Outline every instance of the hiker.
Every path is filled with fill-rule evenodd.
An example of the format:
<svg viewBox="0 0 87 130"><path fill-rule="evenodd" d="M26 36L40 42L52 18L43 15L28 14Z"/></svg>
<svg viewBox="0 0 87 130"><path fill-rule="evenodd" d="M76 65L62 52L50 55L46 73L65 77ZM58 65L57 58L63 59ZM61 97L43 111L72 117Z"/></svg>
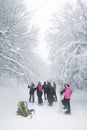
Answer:
<svg viewBox="0 0 87 130"><path fill-rule="evenodd" d="M64 83L64 88L60 93L61 95L64 94L64 99L62 101L63 106L64 104L64 109L66 109L65 114L70 114L71 112L70 103L70 99L72 91L72 90L69 84Z"/></svg>
<svg viewBox="0 0 87 130"><path fill-rule="evenodd" d="M42 97L43 92L41 91L43 91L42 88L41 82L38 82L37 89L37 93L38 101L38 105L42 105L43 102Z"/></svg>
<svg viewBox="0 0 87 130"><path fill-rule="evenodd" d="M29 93L29 102L33 102L34 104L35 100L34 95L35 90L35 86L33 82L31 82L30 86L28 85L29 90L30 88Z"/></svg>
<svg viewBox="0 0 87 130"><path fill-rule="evenodd" d="M47 85L47 97L49 105L50 106L52 106L53 102L53 90L52 86L50 82L48 82Z"/></svg>
<svg viewBox="0 0 87 130"><path fill-rule="evenodd" d="M57 101L56 88L56 84L57 83L53 82L53 101Z"/></svg>
<svg viewBox="0 0 87 130"><path fill-rule="evenodd" d="M47 85L45 81L44 82L44 83L42 87L43 87L44 93L44 99L47 100Z"/></svg>

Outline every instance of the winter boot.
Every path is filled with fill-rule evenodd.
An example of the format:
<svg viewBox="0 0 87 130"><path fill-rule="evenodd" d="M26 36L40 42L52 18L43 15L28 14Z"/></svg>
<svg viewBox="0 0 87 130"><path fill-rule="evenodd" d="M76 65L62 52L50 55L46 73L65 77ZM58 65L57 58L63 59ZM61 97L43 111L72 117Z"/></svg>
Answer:
<svg viewBox="0 0 87 130"><path fill-rule="evenodd" d="M68 110L64 113L66 114L70 114L72 113Z"/></svg>

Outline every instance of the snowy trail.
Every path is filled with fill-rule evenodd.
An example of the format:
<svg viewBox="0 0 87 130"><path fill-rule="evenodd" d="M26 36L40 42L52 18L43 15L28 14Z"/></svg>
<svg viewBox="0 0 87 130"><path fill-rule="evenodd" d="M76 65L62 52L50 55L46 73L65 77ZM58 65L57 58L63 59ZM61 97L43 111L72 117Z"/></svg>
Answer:
<svg viewBox="0 0 87 130"><path fill-rule="evenodd" d="M87 97L87 92L83 91L75 91L72 96L71 103L72 111L72 115L64 115L63 113L59 113L59 95L58 98L58 102L54 102L53 106L52 107L48 106L47 101L44 102L43 106L38 106L37 103L37 99L36 102L34 104L30 103L28 103L29 109L33 108L36 112L32 119L30 119L30 116L26 117L17 116L16 113L17 108L17 104L19 100L24 100L28 101L28 89L27 89L20 87L17 88L13 87L14 88L8 87L1 87L0 90L0 129L5 130L59 130L77 130L75 129L83 130L87 130L87 122L86 124L87 118L87 100L86 95Z"/></svg>

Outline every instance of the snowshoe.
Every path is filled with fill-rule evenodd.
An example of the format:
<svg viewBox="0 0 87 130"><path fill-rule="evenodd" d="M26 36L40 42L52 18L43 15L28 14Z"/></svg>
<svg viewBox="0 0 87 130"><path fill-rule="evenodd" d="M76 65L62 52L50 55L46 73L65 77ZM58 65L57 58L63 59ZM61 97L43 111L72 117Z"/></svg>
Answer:
<svg viewBox="0 0 87 130"><path fill-rule="evenodd" d="M63 114L71 114L71 112L69 111L67 111Z"/></svg>
<svg viewBox="0 0 87 130"><path fill-rule="evenodd" d="M22 115L20 111L18 109L17 111L17 115Z"/></svg>
<svg viewBox="0 0 87 130"><path fill-rule="evenodd" d="M64 106L63 109L67 109L68 108Z"/></svg>
<svg viewBox="0 0 87 130"><path fill-rule="evenodd" d="M33 109L28 110L30 111L31 114L33 112L35 115L35 110Z"/></svg>

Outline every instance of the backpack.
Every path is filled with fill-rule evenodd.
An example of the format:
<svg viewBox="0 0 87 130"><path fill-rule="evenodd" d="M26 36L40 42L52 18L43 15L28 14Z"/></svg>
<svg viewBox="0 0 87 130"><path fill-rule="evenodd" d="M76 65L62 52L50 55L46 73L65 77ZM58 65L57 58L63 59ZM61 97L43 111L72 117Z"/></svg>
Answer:
<svg viewBox="0 0 87 130"><path fill-rule="evenodd" d="M31 119L32 117L32 112L36 113L35 112L35 110L33 109L28 109L28 105L26 101L19 101L18 103L18 107L17 114L22 116L27 117L29 115L31 115Z"/></svg>
<svg viewBox="0 0 87 130"><path fill-rule="evenodd" d="M29 108L28 110L28 105L26 101L19 101L18 104L18 109L17 114L19 115L23 115L21 116L27 117L30 113Z"/></svg>
<svg viewBox="0 0 87 130"><path fill-rule="evenodd" d="M41 92L42 92L42 86L40 84L38 87L38 91Z"/></svg>

